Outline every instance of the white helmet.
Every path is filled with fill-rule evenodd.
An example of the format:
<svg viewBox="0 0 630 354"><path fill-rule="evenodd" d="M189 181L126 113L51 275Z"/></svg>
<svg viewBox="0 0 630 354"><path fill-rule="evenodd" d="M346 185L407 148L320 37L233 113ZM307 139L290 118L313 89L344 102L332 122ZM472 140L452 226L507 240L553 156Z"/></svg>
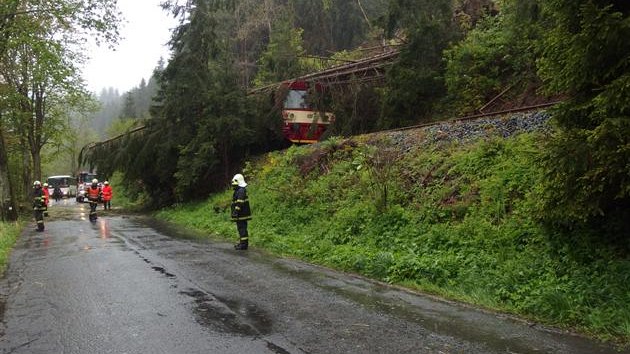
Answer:
<svg viewBox="0 0 630 354"><path fill-rule="evenodd" d="M110 183L108 181L104 181L104 185L108 185Z"/></svg>
<svg viewBox="0 0 630 354"><path fill-rule="evenodd" d="M240 187L246 187L247 185L244 178L242 174L235 174L232 180L232 186L236 186L237 185Z"/></svg>
<svg viewBox="0 0 630 354"><path fill-rule="evenodd" d="M48 187L48 183L44 183L43 186L44 187Z"/></svg>
<svg viewBox="0 0 630 354"><path fill-rule="evenodd" d="M33 186L36 187L41 186L41 182L37 180L35 182L34 180Z"/></svg>
<svg viewBox="0 0 630 354"><path fill-rule="evenodd" d="M98 181L95 177L92 181L92 184L97 184L98 182Z"/></svg>

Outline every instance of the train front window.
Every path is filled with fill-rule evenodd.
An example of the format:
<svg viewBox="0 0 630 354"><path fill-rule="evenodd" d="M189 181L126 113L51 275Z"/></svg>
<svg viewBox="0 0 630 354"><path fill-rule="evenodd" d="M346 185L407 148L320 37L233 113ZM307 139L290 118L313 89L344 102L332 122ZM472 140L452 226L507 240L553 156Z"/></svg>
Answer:
<svg viewBox="0 0 630 354"><path fill-rule="evenodd" d="M308 105L306 101L307 91L305 90L289 90L287 96L285 100L284 107L286 109L309 109Z"/></svg>

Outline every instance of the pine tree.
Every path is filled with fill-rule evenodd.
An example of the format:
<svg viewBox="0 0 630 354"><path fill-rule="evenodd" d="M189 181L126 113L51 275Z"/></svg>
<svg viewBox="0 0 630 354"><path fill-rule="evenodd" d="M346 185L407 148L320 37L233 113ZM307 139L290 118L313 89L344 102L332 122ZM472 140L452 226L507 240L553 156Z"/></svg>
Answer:
<svg viewBox="0 0 630 354"><path fill-rule="evenodd" d="M407 44L401 51L399 61L389 72L387 76L387 87L384 91L383 103L383 112L379 124L381 128L385 128L402 126L428 119L438 99L445 95L446 89L443 77L445 68L442 53L451 41L455 39L458 32L452 20L453 15L452 0L420 0L411 2L403 0L391 0L387 26L390 35L399 36Z"/></svg>
<svg viewBox="0 0 630 354"><path fill-rule="evenodd" d="M293 28L289 19L285 18L274 23L270 36L270 40L265 51L262 54L259 60L258 72L254 81L254 86L263 86L299 76L305 73L306 69L299 58L305 56L305 51L302 46L302 30Z"/></svg>
<svg viewBox="0 0 630 354"><path fill-rule="evenodd" d="M136 106L132 91L128 92L124 95L124 101L123 103L122 110L119 117L121 119L132 119L137 118L137 113Z"/></svg>
<svg viewBox="0 0 630 354"><path fill-rule="evenodd" d="M95 149L89 158L101 168L106 165L109 172L115 168L124 172L126 181L141 181L150 198L149 206L158 207L178 201L201 198L211 191L222 187L230 168L232 159L243 155L246 146L252 142L247 137L247 107L244 90L237 86L238 79L233 70L234 64L229 49L231 43L220 40L216 34L216 16L222 9L213 2L205 0L195 0L186 9L187 19L174 31L171 43L173 57L162 71L156 69L156 80L159 87L155 104L151 109L152 118L146 122L146 128L121 140L118 145L107 147L118 151L113 161L102 161L102 151ZM174 8L177 12L183 8Z"/></svg>
<svg viewBox="0 0 630 354"><path fill-rule="evenodd" d="M630 249L630 122L630 26L630 4L626 1L592 1L555 0L542 2L545 27L542 55L539 61L541 75L550 91L568 95L567 100L554 114L560 130L550 144L544 160L548 172L543 217L550 223L568 229L583 227L595 230L594 235Z"/></svg>

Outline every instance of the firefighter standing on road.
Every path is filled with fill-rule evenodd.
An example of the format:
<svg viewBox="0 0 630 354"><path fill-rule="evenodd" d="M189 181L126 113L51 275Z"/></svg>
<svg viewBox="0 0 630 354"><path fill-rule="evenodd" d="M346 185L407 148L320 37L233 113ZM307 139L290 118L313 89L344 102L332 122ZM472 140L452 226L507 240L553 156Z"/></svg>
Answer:
<svg viewBox="0 0 630 354"><path fill-rule="evenodd" d="M44 193L42 189L41 181L35 181L33 184L34 188L33 193L33 207L34 215L37 225L37 231L44 231L44 222L43 215L45 208Z"/></svg>
<svg viewBox="0 0 630 354"><path fill-rule="evenodd" d="M98 204L102 198L102 193L101 189L98 185L98 179L93 179L90 187L86 191L86 196L88 200L90 206L89 221L96 221L97 217L97 213L96 211Z"/></svg>
<svg viewBox="0 0 630 354"><path fill-rule="evenodd" d="M237 250L247 250L248 246L248 238L247 221L252 219L251 212L246 190L247 183L246 183L242 174L236 174L232 180L232 185L234 190L231 207L231 219L236 222L236 224L239 236L239 243L233 246Z"/></svg>
<svg viewBox="0 0 630 354"><path fill-rule="evenodd" d="M102 194L103 204L104 210L111 210L111 201L113 194L112 187L110 186L108 181L105 181L102 190Z"/></svg>

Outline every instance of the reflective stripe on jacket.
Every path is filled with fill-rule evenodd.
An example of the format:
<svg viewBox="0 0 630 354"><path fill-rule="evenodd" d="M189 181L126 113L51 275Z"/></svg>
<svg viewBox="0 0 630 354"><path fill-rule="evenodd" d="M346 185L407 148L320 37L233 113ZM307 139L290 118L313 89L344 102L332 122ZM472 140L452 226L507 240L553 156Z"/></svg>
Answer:
<svg viewBox="0 0 630 354"><path fill-rule="evenodd" d="M231 217L232 221L240 221L249 220L252 218L251 213L249 202L247 196L246 187L236 187L233 195L231 207Z"/></svg>
<svg viewBox="0 0 630 354"><path fill-rule="evenodd" d="M45 210L45 199L44 194L41 188L35 188L34 192L33 193L33 209L36 210Z"/></svg>
<svg viewBox="0 0 630 354"><path fill-rule="evenodd" d="M98 188L94 188L90 186L86 191L86 195L88 199L89 200L93 201L97 201L101 195L101 189L97 187Z"/></svg>

